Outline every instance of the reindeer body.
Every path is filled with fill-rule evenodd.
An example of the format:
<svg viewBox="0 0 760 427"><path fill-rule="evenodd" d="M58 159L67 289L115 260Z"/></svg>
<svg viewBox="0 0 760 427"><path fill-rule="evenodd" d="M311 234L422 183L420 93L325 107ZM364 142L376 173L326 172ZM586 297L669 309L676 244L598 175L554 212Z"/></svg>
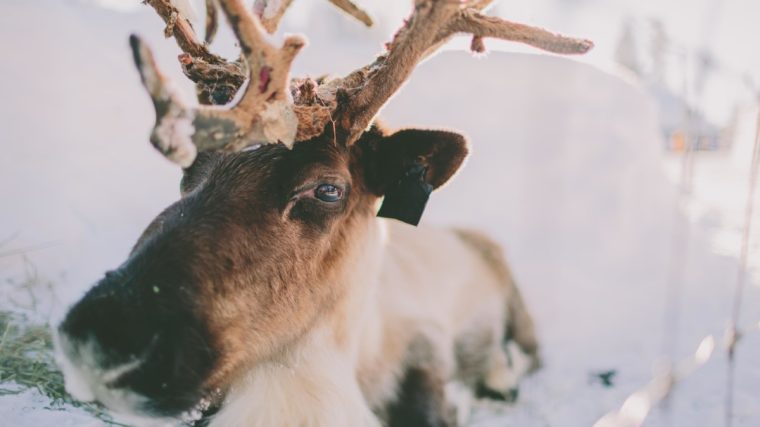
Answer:
<svg viewBox="0 0 760 427"><path fill-rule="evenodd" d="M341 280L346 281L346 290L337 303L341 308L319 321L308 335L276 361L255 367L236 383L221 410L211 421L211 426L310 426L453 425L467 418L468 401L481 387L508 398L517 385L518 378L537 365L537 349L532 323L502 259L499 248L482 235L469 231L422 227L417 229L396 221L377 219L369 223L364 236L357 236L356 254L349 256ZM427 384L409 384L409 373L418 371L424 374ZM419 386L431 393L424 397L404 395L408 388ZM427 414L420 424L401 417L404 412ZM511 330L520 350L508 346L507 329ZM516 359L527 353L529 359Z"/></svg>
<svg viewBox="0 0 760 427"><path fill-rule="evenodd" d="M79 400L97 401L146 425L161 421L201 420L212 427L307 426L449 427L465 421L471 396L514 400L517 377L538 365L537 346L531 322L497 244L473 231L410 227L377 215L417 225L430 192L446 183L462 165L469 149L465 138L454 132L406 128L390 134L371 122L420 62L457 33L471 34L471 50L482 53L484 36L517 41L557 53L584 53L593 43L481 14L492 0L415 0L411 15L375 61L339 79L289 79L290 64L306 41L298 36L285 36L282 47L274 47L263 33L273 31L291 1L256 0L255 16L241 0L207 1L207 41L216 29L217 6L224 12L241 49L242 64L223 60L197 39L192 26L170 0L146 0L164 20L184 51L180 58L185 74L196 82L200 103L226 106L188 106L158 68L149 47L136 36L130 38L134 61L157 114L150 142L169 159L183 167L182 197L153 219L124 263L108 273L70 310L57 329L56 348L68 391ZM372 21L349 0L332 2L369 25Z"/></svg>

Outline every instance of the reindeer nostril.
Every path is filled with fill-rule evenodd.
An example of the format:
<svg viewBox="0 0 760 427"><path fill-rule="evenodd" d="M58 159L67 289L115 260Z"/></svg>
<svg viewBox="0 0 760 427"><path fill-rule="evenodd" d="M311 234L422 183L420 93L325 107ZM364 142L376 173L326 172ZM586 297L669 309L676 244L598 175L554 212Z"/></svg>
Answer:
<svg viewBox="0 0 760 427"><path fill-rule="evenodd" d="M147 316L132 303L131 295L126 292L120 281L105 279L99 284L70 310L60 327L60 331L74 344L92 346L90 353L94 359L92 363L106 368L125 365L144 355L154 342L157 328L155 319ZM153 285L152 294L163 294L162 289Z"/></svg>
<svg viewBox="0 0 760 427"><path fill-rule="evenodd" d="M186 409L197 397L212 361L211 353L201 350L207 347L206 333L195 314L179 305L166 305L179 288L164 278L140 277L117 271L109 274L69 311L59 328L62 358L61 366L67 386L74 397L83 401L97 400L108 408L121 412L148 414L175 414Z"/></svg>

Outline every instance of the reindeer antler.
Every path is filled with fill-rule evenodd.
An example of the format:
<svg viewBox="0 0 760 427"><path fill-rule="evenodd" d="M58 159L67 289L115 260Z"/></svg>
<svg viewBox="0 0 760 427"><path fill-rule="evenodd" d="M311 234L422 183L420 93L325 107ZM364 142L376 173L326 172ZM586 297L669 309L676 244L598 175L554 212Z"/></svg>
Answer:
<svg viewBox="0 0 760 427"><path fill-rule="evenodd" d="M370 124L378 112L406 80L419 62L433 53L452 36L462 33L473 35L471 47L473 51L480 52L484 51L483 38L490 37L527 44L546 51L563 54L583 54L593 47L592 41L566 37L548 32L542 29L483 15L479 12L493 0L466 1L454 0L415 0L413 13L387 46L387 52L379 57L371 64L355 71L335 84L335 112L333 116L347 146L352 144Z"/></svg>
<svg viewBox="0 0 760 427"><path fill-rule="evenodd" d="M205 44L198 42L190 24L168 0L146 0L167 22L167 34L173 34L184 52L180 57L185 73L198 84L200 100L206 103L223 104L230 100L246 79L248 83L235 106L220 107L203 105L196 107L188 107L157 67L150 49L134 35L131 39L136 65L156 108L156 122L150 141L171 160L185 167L191 164L198 150L226 149L235 151L253 143L283 143L290 146L296 141L306 140L331 130L342 144L351 145L369 125L380 110L405 81L419 62L433 53L452 36L462 33L473 35L471 50L484 51L483 38L490 37L524 43L547 51L564 54L586 53L593 45L591 41L564 37L544 30L483 15L481 11L493 0L415 0L413 13L387 46L387 51L370 64L342 78L317 82L310 79L294 79L289 88L289 70L294 57L306 42L299 36L288 36L280 49L274 46L265 38L263 26L272 32L292 0L276 2L256 0L254 10L264 24L237 0L207 0L207 40L216 27L215 6L217 2L228 19L242 50L244 64L229 62L209 52ZM369 25L372 21L349 0L329 0Z"/></svg>
<svg viewBox="0 0 760 427"><path fill-rule="evenodd" d="M281 48L276 48L265 39L258 20L238 0L220 0L220 4L239 42L247 68L247 85L239 101L231 108L204 106L190 108L183 102L157 67L149 48L134 35L131 40L135 61L144 84L154 102L157 118L151 137L151 142L170 159L186 168L194 159L196 150L206 150L224 148L235 150L244 147L249 141L280 142L290 145L295 141L298 123L288 92L289 71L292 60L306 42L300 36L290 36L286 38ZM214 64L221 66L231 64Z"/></svg>

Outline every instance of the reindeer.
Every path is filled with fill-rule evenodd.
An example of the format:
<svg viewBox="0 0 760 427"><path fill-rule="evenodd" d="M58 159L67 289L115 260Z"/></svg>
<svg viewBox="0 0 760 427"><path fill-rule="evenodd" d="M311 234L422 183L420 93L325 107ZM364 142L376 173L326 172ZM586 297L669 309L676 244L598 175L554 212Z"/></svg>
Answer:
<svg viewBox="0 0 760 427"><path fill-rule="evenodd" d="M121 267L109 272L72 308L57 328L56 349L68 391L79 400L97 402L142 424L183 421L215 426L451 426L466 422L468 401L474 397L514 400L518 378L539 366L538 346L532 322L497 244L474 230L416 227L430 192L446 183L458 171L469 151L465 137L451 131L414 129L389 131L374 121L378 112L422 60L457 33L473 36L472 50L483 51L483 37L513 40L556 53L585 53L593 44L481 14L490 1L416 0L409 18L374 62L339 79L289 79L290 64L305 42L300 36L288 36L279 49L269 42L263 29L273 31L290 1L274 3L258 0L252 13L238 0L217 0L242 48L242 61L228 62L210 53L175 6L167 0L146 0L164 19L185 53L179 56L186 73L197 82L202 105L188 106L157 67L149 47L134 35L130 40L136 66L155 107L157 120L150 139L155 147L183 169L180 199L152 220ZM216 25L216 1L209 3L209 34ZM352 3L335 1L354 15L365 16Z"/></svg>

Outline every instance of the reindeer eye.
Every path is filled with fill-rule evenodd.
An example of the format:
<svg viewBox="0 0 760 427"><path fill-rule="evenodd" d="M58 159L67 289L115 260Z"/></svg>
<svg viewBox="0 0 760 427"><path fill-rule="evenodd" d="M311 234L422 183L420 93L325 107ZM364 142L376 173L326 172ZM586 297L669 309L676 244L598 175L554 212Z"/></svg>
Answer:
<svg viewBox="0 0 760 427"><path fill-rule="evenodd" d="M339 200L343 197L343 191L340 187L330 184L321 184L315 189L314 196L318 199L324 202L335 202Z"/></svg>

